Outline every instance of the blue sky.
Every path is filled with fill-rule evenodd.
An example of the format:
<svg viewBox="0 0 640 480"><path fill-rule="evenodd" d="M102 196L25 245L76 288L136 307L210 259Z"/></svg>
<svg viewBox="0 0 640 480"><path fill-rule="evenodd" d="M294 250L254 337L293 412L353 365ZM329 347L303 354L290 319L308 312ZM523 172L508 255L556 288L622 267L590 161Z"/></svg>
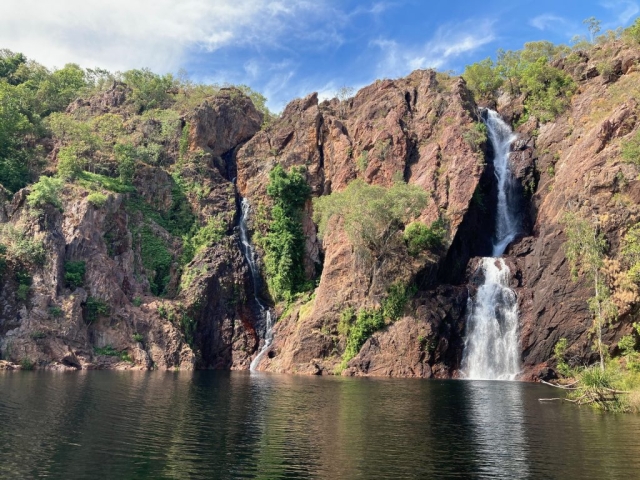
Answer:
<svg viewBox="0 0 640 480"><path fill-rule="evenodd" d="M340 86L363 87L378 78L393 78L406 75L416 68L435 68L460 72L466 64L494 55L497 48L518 49L526 42L541 39L568 43L573 36L588 33L581 20L593 15L602 21L603 29L629 25L640 13L639 0L561 1L468 1L366 0L110 0L2 0L0 7L0 47L22 52L48 66L61 66L74 61L85 67L100 66L114 71L146 66L160 73L185 69L195 81L244 83L265 94L272 110L279 111L292 99L317 90L323 98L331 97Z"/></svg>

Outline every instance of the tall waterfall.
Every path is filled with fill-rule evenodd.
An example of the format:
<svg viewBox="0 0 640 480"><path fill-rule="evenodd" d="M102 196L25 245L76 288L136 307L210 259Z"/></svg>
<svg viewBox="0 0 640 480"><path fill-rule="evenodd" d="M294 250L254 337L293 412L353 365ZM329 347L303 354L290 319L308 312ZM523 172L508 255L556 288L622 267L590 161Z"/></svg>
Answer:
<svg viewBox="0 0 640 480"><path fill-rule="evenodd" d="M466 339L462 364L462 375L470 379L513 380L519 372L518 315L516 294L509 287L510 270L503 259L499 258L521 230L518 214L518 200L515 195L517 183L509 167L509 157L511 144L516 138L509 126L503 121L495 111L487 110L485 121L494 153L493 162L498 191L495 230L493 238L493 257L483 258L480 268L484 280L474 299L469 299Z"/></svg>
<svg viewBox="0 0 640 480"><path fill-rule="evenodd" d="M239 225L242 250L250 269L254 290L254 298L265 320L265 329L264 344L259 353L250 365L250 371L255 371L263 357L270 349L273 339L273 325L274 323L272 314L269 308L263 303L259 297L260 288L262 281L257 260L257 255L253 246L249 240L247 221L250 211L250 205L247 199L243 198L241 204L241 213Z"/></svg>

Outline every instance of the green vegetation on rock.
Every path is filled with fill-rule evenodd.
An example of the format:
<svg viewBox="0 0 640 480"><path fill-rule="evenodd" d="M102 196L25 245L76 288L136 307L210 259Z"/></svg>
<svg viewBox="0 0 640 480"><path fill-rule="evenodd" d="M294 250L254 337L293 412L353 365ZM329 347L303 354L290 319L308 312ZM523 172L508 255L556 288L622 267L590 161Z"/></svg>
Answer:
<svg viewBox="0 0 640 480"><path fill-rule="evenodd" d="M427 193L418 186L409 185L401 181L396 182L389 188L367 184L361 180L354 180L342 191L314 199L314 219L318 225L320 237L325 234L330 220L335 217L340 217L350 241L360 254L378 260L384 258L391 250L394 238L405 225L418 216L427 204Z"/></svg>
<svg viewBox="0 0 640 480"><path fill-rule="evenodd" d="M65 282L67 287L74 289L83 285L85 272L86 272L86 263L83 261L69 261L64 264L65 271L64 276Z"/></svg>
<svg viewBox="0 0 640 480"><path fill-rule="evenodd" d="M566 72L551 65L553 59L568 55L571 51L568 47L561 45L557 46L547 41L527 42L520 51L498 51L496 64L490 58L467 66L463 76L478 99L494 99L499 89L506 88L511 95L524 95L525 117L533 115L543 122L550 121L565 110L576 88L575 82Z"/></svg>
<svg viewBox="0 0 640 480"><path fill-rule="evenodd" d="M305 239L302 227L302 211L311 191L307 183L302 169L293 168L287 173L279 164L269 173L269 183L267 187L267 193L273 202L266 234L256 239L265 252L264 259L267 280L271 294L277 300L292 300L295 294L306 290L310 287L305 277L304 266L304 257Z"/></svg>

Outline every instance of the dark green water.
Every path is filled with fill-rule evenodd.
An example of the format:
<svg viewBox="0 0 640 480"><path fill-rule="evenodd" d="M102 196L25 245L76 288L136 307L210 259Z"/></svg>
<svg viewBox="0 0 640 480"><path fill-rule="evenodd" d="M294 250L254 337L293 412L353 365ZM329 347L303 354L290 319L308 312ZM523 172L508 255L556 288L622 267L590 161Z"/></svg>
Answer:
<svg viewBox="0 0 640 480"><path fill-rule="evenodd" d="M0 374L0 478L131 479L187 478L195 479L260 478L392 479L415 478L492 478L625 479L640 478L640 416L605 415L563 404L541 404L538 398L557 394L555 390L537 385L503 382L344 379L215 372L179 373L90 372L67 374L20 372Z"/></svg>

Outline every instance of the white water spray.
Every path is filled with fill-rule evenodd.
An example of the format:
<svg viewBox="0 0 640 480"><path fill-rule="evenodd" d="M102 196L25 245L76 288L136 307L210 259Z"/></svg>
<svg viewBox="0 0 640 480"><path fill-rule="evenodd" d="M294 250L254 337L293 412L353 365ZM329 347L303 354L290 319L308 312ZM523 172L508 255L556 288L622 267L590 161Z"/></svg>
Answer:
<svg viewBox="0 0 640 480"><path fill-rule="evenodd" d="M478 289L475 299L469 299L468 309L467 332L461 371L464 377L469 379L514 380L519 371L518 315L516 294L509 287L510 270L503 259L499 258L521 230L517 209L517 200L514 196L516 189L516 181L509 167L509 158L511 143L517 138L509 127L495 111L488 110L485 122L494 153L493 163L498 189L498 196L492 257L482 259L481 270L484 277L482 285Z"/></svg>
<svg viewBox="0 0 640 480"><path fill-rule="evenodd" d="M250 371L255 371L263 357L270 349L273 339L273 317L269 308L263 304L258 295L259 290L262 280L260 275L259 268L256 258L257 256L253 247L249 240L247 221L250 211L250 205L247 199L243 198L241 204L241 215L239 224L240 230L240 237L242 245L242 250L250 269L254 288L254 298L260 309L261 313L265 319L265 331L264 344L258 355L254 358L250 365Z"/></svg>

